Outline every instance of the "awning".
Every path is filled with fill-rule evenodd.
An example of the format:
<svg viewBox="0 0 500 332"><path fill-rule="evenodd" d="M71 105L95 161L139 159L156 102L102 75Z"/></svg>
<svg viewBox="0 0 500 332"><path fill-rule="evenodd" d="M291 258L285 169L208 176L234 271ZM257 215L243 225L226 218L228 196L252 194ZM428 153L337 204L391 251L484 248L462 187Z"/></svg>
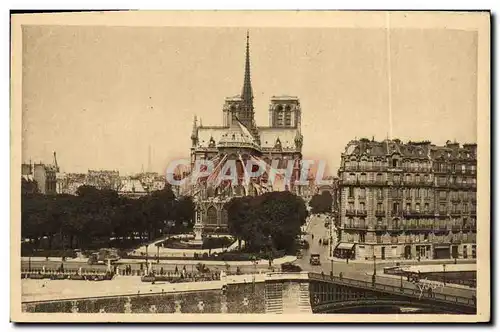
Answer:
<svg viewBox="0 0 500 332"><path fill-rule="evenodd" d="M348 250L352 250L354 246L354 243L339 243L337 247L335 248L337 249Z"/></svg>
<svg viewBox="0 0 500 332"><path fill-rule="evenodd" d="M434 249L448 249L450 248L450 244L435 244L434 247Z"/></svg>

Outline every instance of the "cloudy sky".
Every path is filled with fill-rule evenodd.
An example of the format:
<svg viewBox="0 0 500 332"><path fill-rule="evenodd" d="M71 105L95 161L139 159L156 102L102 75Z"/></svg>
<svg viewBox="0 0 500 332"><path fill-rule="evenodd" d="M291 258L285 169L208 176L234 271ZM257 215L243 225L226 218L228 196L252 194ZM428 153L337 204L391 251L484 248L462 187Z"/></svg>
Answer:
<svg viewBox="0 0 500 332"><path fill-rule="evenodd" d="M204 125L222 124L222 108L225 97L239 94L243 83L246 28L119 27L91 26L24 26L23 33L23 160L51 162L53 151L57 151L58 160L63 172L85 172L89 169L116 169L123 173L133 173L147 167L149 144L152 152L152 170L163 173L169 160L188 157L193 115L201 117ZM460 142L476 142L477 56L477 36L475 32L440 29L390 29L390 71L388 65L387 33L385 29L321 28L250 28L252 84L254 88L256 120L259 125L268 125L268 102L272 95L298 95L302 106L303 158L326 160L330 171L334 173L339 164L340 156L350 139L364 137L382 140L391 132L389 117L389 91L392 91L392 136L407 141L429 139L439 145L454 139ZM392 84L389 90L389 71Z"/></svg>

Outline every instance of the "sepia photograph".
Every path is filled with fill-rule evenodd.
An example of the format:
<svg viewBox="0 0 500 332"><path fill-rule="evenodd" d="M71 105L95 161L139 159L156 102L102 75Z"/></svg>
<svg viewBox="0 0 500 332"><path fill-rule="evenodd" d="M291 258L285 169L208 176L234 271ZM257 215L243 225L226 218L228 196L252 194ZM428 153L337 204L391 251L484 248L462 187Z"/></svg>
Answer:
<svg viewBox="0 0 500 332"><path fill-rule="evenodd" d="M11 14L11 321L18 322L483 322L490 321L490 12L316 11L133 11Z"/></svg>

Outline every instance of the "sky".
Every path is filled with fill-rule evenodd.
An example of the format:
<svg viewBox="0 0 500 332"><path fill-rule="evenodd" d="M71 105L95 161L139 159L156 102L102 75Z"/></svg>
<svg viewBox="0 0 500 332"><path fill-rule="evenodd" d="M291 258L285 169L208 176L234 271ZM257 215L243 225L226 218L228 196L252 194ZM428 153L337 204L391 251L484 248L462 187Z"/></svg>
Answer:
<svg viewBox="0 0 500 332"><path fill-rule="evenodd" d="M189 158L193 115L201 117L203 125L222 125L223 98L240 94L243 82L246 33L244 28L69 26L39 26L23 26L22 141L23 161L51 163L54 150L62 172L86 172L90 169L118 170L125 175L148 169L148 150L151 145L151 171L163 173L171 159ZM251 71L256 123L262 126L268 125L268 105L273 94L299 96L302 108L303 159L326 160L328 172L335 175L342 153L350 140L363 137L382 140L389 136L403 140L428 140L441 145L448 140L471 143L477 141L477 32L443 29L390 29L390 39L385 29L371 28L250 28Z"/></svg>

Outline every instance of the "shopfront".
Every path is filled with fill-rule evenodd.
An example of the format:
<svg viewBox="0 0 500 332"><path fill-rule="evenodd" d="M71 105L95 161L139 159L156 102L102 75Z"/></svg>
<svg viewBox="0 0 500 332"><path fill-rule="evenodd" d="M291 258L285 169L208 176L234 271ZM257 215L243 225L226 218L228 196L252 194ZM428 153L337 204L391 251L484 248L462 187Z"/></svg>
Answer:
<svg viewBox="0 0 500 332"><path fill-rule="evenodd" d="M334 255L335 257L347 259L347 258L352 259L356 258L355 257L354 252L354 243L348 243L340 242L334 251Z"/></svg>
<svg viewBox="0 0 500 332"><path fill-rule="evenodd" d="M434 259L450 259L450 245L435 245L434 248Z"/></svg>

